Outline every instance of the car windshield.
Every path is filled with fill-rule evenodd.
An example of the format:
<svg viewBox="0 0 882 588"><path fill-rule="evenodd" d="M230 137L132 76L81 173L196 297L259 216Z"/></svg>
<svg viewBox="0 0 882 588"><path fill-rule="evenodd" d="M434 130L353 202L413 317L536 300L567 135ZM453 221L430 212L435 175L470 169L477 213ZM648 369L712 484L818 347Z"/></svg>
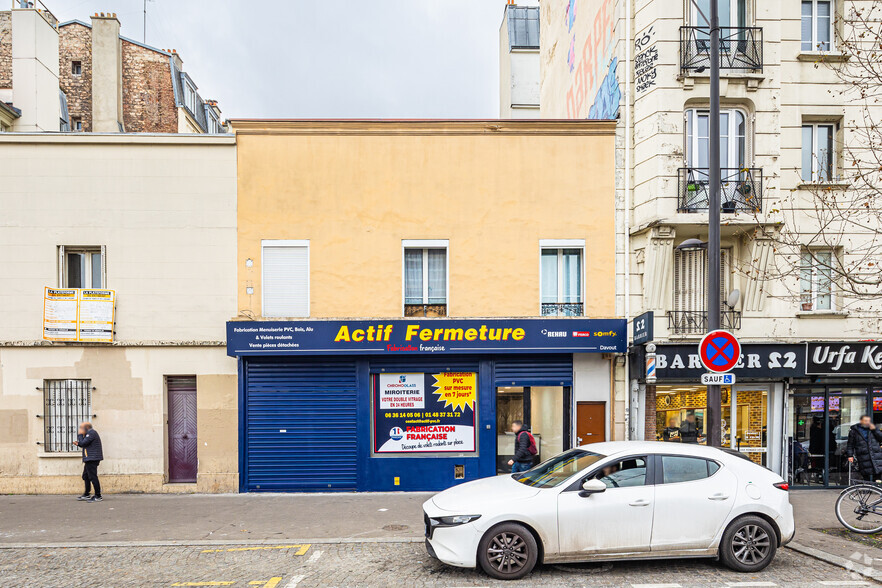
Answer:
<svg viewBox="0 0 882 588"><path fill-rule="evenodd" d="M529 486L544 488L551 488L559 485L574 475L605 457L605 456L579 449L574 449L558 455L540 464L525 472L513 474L512 477L519 482Z"/></svg>

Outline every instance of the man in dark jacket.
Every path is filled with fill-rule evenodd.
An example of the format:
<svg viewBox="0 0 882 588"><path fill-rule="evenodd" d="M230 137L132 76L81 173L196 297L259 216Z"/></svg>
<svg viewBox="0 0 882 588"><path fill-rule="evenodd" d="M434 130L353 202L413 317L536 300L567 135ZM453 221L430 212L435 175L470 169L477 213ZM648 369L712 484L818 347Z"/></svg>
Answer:
<svg viewBox="0 0 882 588"><path fill-rule="evenodd" d="M680 431L680 438L682 443L698 443L699 431L697 422L694 414L690 413L686 417L685 421L681 424Z"/></svg>
<svg viewBox="0 0 882 588"><path fill-rule="evenodd" d="M527 471L532 467L534 454L529 451L531 435L528 428L519 420L514 420L511 429L516 437L514 458L507 463L512 467L511 473L517 473Z"/></svg>
<svg viewBox="0 0 882 588"><path fill-rule="evenodd" d="M867 481L879 481L882 476L882 433L875 426L868 415L863 415L857 424L851 426L847 440L846 451L849 463L856 463L861 476Z"/></svg>
<svg viewBox="0 0 882 588"><path fill-rule="evenodd" d="M82 448L84 468L82 478L85 484L85 493L77 499L92 502L103 501L97 471L98 466L103 458L102 446L100 437L89 422L84 422L79 427L77 439L74 444ZM92 487L94 487L94 495L90 496Z"/></svg>

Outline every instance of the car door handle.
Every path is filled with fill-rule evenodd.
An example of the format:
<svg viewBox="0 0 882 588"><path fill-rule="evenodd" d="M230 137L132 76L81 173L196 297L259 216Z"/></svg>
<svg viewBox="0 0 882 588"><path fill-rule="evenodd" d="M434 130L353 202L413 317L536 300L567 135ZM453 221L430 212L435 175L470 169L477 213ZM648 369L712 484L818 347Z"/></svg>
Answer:
<svg viewBox="0 0 882 588"><path fill-rule="evenodd" d="M650 504L650 500L640 499L629 503L630 506L640 507L644 506L648 506Z"/></svg>
<svg viewBox="0 0 882 588"><path fill-rule="evenodd" d="M708 496L708 499L710 500L721 501L726 500L730 497L726 494L722 493L717 493L712 495Z"/></svg>

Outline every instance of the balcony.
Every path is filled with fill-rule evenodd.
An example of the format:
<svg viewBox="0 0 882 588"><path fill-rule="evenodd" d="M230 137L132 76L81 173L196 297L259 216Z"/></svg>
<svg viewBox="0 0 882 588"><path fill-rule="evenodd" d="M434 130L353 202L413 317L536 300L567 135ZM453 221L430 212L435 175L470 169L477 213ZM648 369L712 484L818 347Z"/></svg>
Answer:
<svg viewBox="0 0 882 588"><path fill-rule="evenodd" d="M762 197L762 168L721 168L721 211L725 213L746 212L755 213L761 211ZM705 168L680 168L678 186L678 211L687 213L707 211L709 206L709 170Z"/></svg>
<svg viewBox="0 0 882 588"><path fill-rule="evenodd" d="M707 311L667 311L668 323L668 328L671 335L702 335L706 333L708 329L707 322ZM741 326L741 312L732 310L723 310L721 313L721 328L728 330L738 330Z"/></svg>
<svg viewBox="0 0 882 588"><path fill-rule="evenodd" d="M738 70L757 73L762 72L763 66L762 27L720 27L720 69L725 70ZM680 54L681 58L680 67L682 73L706 71L710 66L710 42L709 29L705 27L684 26L680 28Z"/></svg>
<svg viewBox="0 0 882 588"><path fill-rule="evenodd" d="M541 303L541 316L553 316L572 317L583 316L583 303Z"/></svg>

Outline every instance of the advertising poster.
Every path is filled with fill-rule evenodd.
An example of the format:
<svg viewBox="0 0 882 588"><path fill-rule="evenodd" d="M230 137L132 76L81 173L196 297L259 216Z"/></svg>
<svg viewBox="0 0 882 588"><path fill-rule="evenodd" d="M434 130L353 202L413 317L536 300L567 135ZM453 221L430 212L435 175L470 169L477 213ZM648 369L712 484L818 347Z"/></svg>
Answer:
<svg viewBox="0 0 882 588"><path fill-rule="evenodd" d="M43 339L53 341L77 341L78 290L74 289L57 289L45 287L44 292L44 306Z"/></svg>
<svg viewBox="0 0 882 588"><path fill-rule="evenodd" d="M374 449L376 453L415 453L476 452L476 429L475 410L477 402L477 374L473 372L442 372L438 373L418 373L380 374L374 394Z"/></svg>
<svg viewBox="0 0 882 588"><path fill-rule="evenodd" d="M111 290L79 290L78 327L79 332L78 340L84 342L113 342L115 292Z"/></svg>

